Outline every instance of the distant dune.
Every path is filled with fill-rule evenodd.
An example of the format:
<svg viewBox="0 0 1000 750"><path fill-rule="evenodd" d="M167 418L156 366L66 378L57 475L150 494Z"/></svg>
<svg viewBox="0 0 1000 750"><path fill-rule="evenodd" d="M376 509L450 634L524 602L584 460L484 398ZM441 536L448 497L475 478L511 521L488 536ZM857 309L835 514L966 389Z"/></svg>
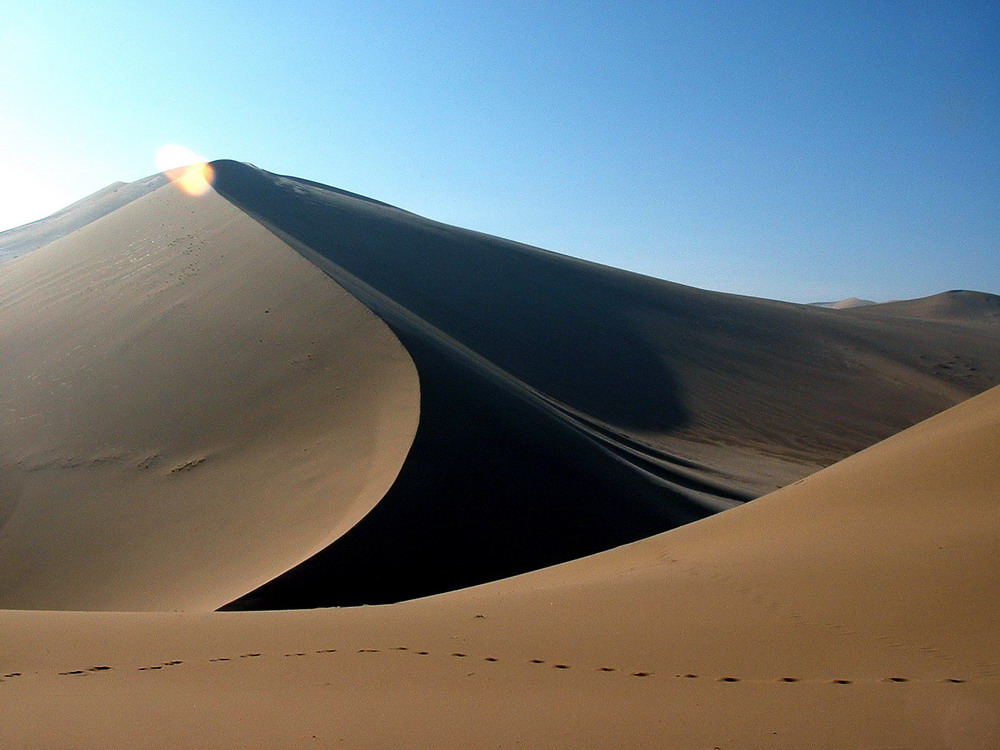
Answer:
<svg viewBox="0 0 1000 750"><path fill-rule="evenodd" d="M922 298L878 304L857 313L866 315L902 317L977 325L985 324L1000 325L1000 296L981 292L962 290L954 290Z"/></svg>
<svg viewBox="0 0 1000 750"><path fill-rule="evenodd" d="M61 237L65 236L166 184L167 180L161 173L132 183L115 183L43 219L15 228L0 232L0 263L45 245Z"/></svg>
<svg viewBox="0 0 1000 750"><path fill-rule="evenodd" d="M848 309L878 304L869 300L861 299L854 297L832 302L823 302L811 303L815 306L833 309Z"/></svg>

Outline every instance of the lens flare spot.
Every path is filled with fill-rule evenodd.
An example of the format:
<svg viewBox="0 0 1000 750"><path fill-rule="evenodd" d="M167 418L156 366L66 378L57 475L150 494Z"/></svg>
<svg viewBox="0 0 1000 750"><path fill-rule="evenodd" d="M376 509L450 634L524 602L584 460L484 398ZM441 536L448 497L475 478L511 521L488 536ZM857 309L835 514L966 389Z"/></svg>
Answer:
<svg viewBox="0 0 1000 750"><path fill-rule="evenodd" d="M156 160L157 168L167 176L173 184L186 193L193 196L203 195L211 189L214 178L214 170L204 159L186 147L175 145L166 145L159 148L156 153Z"/></svg>

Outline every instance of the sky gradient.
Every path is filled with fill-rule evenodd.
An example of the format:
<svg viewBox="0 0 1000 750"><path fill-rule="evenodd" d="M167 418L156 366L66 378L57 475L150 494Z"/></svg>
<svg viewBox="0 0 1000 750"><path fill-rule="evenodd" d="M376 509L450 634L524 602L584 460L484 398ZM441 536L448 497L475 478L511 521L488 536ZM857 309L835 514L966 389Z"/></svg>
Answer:
<svg viewBox="0 0 1000 750"><path fill-rule="evenodd" d="M39 218L116 180L131 181L156 171L153 153L166 143L180 143L209 158L231 158L358 192L439 220L693 286L801 302L857 297L881 300L922 296L957 287L1000 293L1000 10L996 2L573 2L331 2L180 2L154 8L131 2L42 2L4 9L0 24L0 230Z"/></svg>

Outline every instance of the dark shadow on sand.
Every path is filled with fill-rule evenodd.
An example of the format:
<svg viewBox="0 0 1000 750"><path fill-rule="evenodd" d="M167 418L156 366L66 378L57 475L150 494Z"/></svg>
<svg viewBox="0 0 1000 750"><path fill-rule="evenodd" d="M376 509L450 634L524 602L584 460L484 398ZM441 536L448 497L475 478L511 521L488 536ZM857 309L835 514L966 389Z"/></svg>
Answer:
<svg viewBox="0 0 1000 750"><path fill-rule="evenodd" d="M632 327L628 306L643 303L643 278L437 223L379 203L290 178L277 177L236 162L216 162L216 190L302 252L388 323L415 361L421 384L421 418L415 441L398 478L384 499L349 532L318 554L223 609L288 608L388 603L486 582L602 551L707 516L712 512L690 496L664 485L664 469L634 458L635 444L616 446L612 433L596 431L549 402L553 399L590 418L625 428L670 429L688 420L672 376Z"/></svg>

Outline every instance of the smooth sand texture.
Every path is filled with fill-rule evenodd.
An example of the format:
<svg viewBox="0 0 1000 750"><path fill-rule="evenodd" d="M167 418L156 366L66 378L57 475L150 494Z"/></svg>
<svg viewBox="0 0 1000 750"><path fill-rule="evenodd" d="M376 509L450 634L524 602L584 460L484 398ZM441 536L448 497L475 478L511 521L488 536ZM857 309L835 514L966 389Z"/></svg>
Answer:
<svg viewBox="0 0 1000 750"><path fill-rule="evenodd" d="M1000 611L995 553L1000 524L997 488L1000 450L1000 389L994 389L826 470L744 507L619 549L486 586L402 604L358 609L189 615L0 612L3 723L0 736L17 747L101 746L420 747L995 748L1000 742Z"/></svg>
<svg viewBox="0 0 1000 750"><path fill-rule="evenodd" d="M370 514L319 556L232 605L237 608L384 603L459 588L572 559L664 531L788 484L1000 382L1000 355L995 326L985 320L960 327L933 320L853 316L845 312L709 292L632 274L435 222L360 196L234 162L214 162L217 190L280 235L383 318L413 357L422 381L421 425L396 485ZM337 576L343 569L363 571L354 577Z"/></svg>
<svg viewBox="0 0 1000 750"><path fill-rule="evenodd" d="M899 317L941 321L971 325L991 324L1000 327L1000 296L981 292L962 290L953 290L922 298L885 303L871 306L855 313L861 315Z"/></svg>
<svg viewBox="0 0 1000 750"><path fill-rule="evenodd" d="M420 388L412 360L381 321L312 265L216 194L192 199L168 184L58 241L5 264L0 280L0 411L4 419L0 465L0 606L47 609L212 610L280 573L334 540L378 502L395 479L416 431Z"/></svg>
<svg viewBox="0 0 1000 750"><path fill-rule="evenodd" d="M36 249L67 235L166 184L167 179L159 173L132 183L116 183L94 193L41 220L0 232L0 263Z"/></svg>

